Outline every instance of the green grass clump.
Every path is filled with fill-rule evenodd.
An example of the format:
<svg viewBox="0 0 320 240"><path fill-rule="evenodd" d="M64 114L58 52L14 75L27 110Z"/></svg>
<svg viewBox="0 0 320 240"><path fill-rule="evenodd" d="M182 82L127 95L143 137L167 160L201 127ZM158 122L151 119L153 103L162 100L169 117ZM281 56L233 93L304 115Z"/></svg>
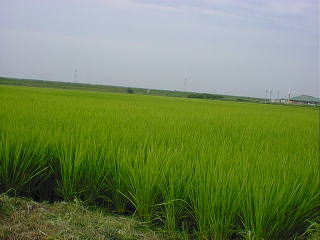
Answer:
<svg viewBox="0 0 320 240"><path fill-rule="evenodd" d="M165 226L169 232L185 231L195 237L207 239L302 239L319 226L320 209L319 136L319 108L285 106L135 95L64 90L0 86L0 191L14 193L52 201L80 199L91 204L98 204L113 212L125 214L134 214L143 221Z"/></svg>

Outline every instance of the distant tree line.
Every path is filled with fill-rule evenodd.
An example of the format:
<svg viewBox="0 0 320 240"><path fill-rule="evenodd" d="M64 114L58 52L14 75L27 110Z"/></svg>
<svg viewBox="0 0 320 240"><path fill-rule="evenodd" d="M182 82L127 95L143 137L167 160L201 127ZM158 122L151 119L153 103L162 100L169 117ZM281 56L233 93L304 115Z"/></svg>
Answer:
<svg viewBox="0 0 320 240"><path fill-rule="evenodd" d="M211 94L203 93L196 93L188 95L188 98L192 98L205 99L222 99L225 97L222 95Z"/></svg>
<svg viewBox="0 0 320 240"><path fill-rule="evenodd" d="M133 89L129 88L127 89L127 93L131 93L130 94L134 93Z"/></svg>

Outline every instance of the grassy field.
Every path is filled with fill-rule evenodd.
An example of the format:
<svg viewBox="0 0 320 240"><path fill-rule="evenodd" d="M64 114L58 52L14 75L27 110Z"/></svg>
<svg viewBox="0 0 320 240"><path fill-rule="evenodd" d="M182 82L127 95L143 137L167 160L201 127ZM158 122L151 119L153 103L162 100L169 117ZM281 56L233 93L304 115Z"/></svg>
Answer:
<svg viewBox="0 0 320 240"><path fill-rule="evenodd" d="M90 205L99 205L114 213L133 214L143 221L162 226L171 231L189 232L190 236L206 239L293 239L301 236L316 226L320 216L319 127L319 109L293 106L285 106L180 98L84 91L0 86L0 192L32 197L37 200L47 200L51 201L80 199Z"/></svg>

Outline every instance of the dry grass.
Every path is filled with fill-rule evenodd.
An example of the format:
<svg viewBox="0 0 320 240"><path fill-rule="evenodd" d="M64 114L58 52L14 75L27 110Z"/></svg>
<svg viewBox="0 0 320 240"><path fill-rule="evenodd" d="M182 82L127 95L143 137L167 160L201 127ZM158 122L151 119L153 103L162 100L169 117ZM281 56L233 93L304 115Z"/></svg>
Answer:
<svg viewBox="0 0 320 240"><path fill-rule="evenodd" d="M40 240L59 239L63 240L90 239L139 239L152 240L173 239L165 234L151 230L149 226L143 223L137 221L132 218L125 217L109 216L98 210L90 210L78 201L73 201L72 203L60 202L52 204L35 202L27 199L17 198L11 198L2 194L0 197L0 239L7 240Z"/></svg>

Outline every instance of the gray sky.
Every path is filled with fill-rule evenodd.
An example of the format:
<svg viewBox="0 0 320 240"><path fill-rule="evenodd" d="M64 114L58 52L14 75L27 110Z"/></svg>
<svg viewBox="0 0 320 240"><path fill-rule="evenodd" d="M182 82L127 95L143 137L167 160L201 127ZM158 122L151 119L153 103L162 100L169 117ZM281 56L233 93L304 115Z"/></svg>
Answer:
<svg viewBox="0 0 320 240"><path fill-rule="evenodd" d="M247 96L264 97L266 89L272 89L274 98L278 92L284 98L289 90L293 95L304 94L319 96L319 0L85 0L0 0L0 76L41 79L45 80L74 81L74 71L78 70L78 82L87 83L178 90L185 90L184 80L187 76L187 91L194 91Z"/></svg>

